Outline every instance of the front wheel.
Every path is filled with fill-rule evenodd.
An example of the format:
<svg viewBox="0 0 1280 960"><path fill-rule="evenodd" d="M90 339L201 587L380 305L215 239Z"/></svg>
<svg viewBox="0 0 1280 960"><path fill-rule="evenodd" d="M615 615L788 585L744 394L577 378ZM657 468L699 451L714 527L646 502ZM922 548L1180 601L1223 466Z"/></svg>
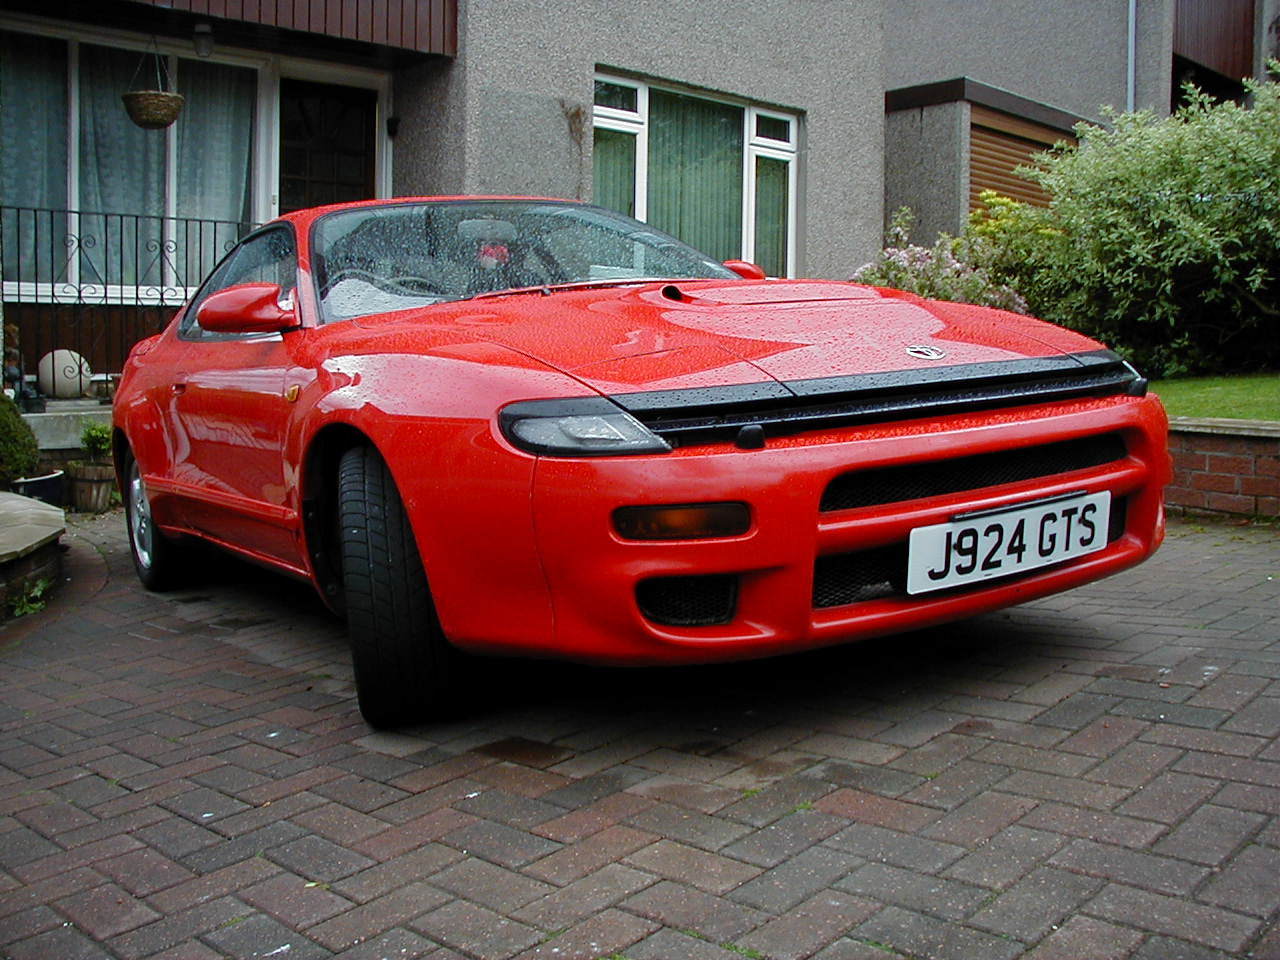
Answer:
<svg viewBox="0 0 1280 960"><path fill-rule="evenodd" d="M182 547L167 538L154 526L150 504L137 460L128 453L126 464L126 487L123 498L132 557L136 573L145 588L152 591L161 591L177 585L183 572Z"/></svg>
<svg viewBox="0 0 1280 960"><path fill-rule="evenodd" d="M345 601L359 707L366 721L373 727L390 727L420 721L445 711L458 653L443 636L414 536L398 490L384 461L372 448L361 446L347 451L340 461L338 483L338 516Z"/></svg>

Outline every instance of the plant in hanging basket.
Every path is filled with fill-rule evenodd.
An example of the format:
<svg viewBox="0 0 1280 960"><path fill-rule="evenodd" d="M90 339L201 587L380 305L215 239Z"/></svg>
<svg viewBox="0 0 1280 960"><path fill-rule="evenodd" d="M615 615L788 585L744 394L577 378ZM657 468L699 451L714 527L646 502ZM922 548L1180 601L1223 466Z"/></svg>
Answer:
<svg viewBox="0 0 1280 960"><path fill-rule="evenodd" d="M185 102L185 98L179 93L160 90L140 90L123 93L122 98L129 117L136 125L145 129L162 129L172 124L177 118Z"/></svg>

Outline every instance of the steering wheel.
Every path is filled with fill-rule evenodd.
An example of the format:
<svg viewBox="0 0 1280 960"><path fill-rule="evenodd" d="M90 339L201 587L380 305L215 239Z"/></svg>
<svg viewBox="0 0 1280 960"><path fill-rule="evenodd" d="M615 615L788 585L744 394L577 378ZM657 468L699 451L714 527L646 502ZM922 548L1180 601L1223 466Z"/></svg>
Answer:
<svg viewBox="0 0 1280 960"><path fill-rule="evenodd" d="M356 279L392 293L418 294L425 293L443 295L447 292L427 278L411 275L389 277L378 275L366 269L355 267L343 267L330 276L321 291L322 297L327 296L329 292L343 280Z"/></svg>

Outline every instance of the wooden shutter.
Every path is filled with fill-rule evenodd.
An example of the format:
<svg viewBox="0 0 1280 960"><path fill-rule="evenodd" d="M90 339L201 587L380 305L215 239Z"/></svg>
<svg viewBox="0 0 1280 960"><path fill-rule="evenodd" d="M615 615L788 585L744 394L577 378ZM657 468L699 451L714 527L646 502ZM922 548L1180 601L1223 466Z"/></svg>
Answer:
<svg viewBox="0 0 1280 960"><path fill-rule="evenodd" d="M981 106L972 103L970 141L970 210L978 208L981 191L990 189L1015 199L1041 206L1048 206L1049 196L1039 185L1018 176L1013 172L1018 166L1029 164L1033 155L1060 141L1075 143L1075 138L1056 129Z"/></svg>

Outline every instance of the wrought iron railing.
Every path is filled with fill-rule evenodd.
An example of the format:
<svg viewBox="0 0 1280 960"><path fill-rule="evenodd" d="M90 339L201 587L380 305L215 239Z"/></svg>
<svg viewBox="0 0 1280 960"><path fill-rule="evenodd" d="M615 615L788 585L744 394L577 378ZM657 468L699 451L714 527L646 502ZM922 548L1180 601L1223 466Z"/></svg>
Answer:
<svg viewBox="0 0 1280 960"><path fill-rule="evenodd" d="M15 328L24 372L34 373L41 357L56 349L69 349L81 354L98 374L118 373L132 343L161 329L174 309L183 303L222 256L254 226L250 223L223 220L0 206L0 290L3 296L7 349Z"/></svg>

